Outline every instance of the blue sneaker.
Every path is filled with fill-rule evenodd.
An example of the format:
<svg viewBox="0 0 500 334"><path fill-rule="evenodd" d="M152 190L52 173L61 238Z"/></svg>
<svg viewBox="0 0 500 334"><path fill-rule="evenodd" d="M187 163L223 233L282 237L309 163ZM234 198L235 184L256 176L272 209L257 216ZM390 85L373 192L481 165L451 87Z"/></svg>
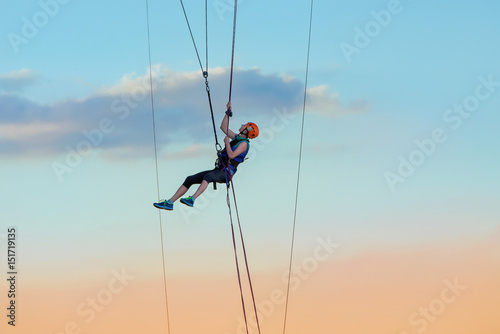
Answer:
<svg viewBox="0 0 500 334"><path fill-rule="evenodd" d="M186 198L181 198L180 202L188 206L193 207L194 205L195 198L191 196L190 196Z"/></svg>
<svg viewBox="0 0 500 334"><path fill-rule="evenodd" d="M169 210L173 210L173 203L169 200L162 200L158 203L154 203L153 206L159 209Z"/></svg>

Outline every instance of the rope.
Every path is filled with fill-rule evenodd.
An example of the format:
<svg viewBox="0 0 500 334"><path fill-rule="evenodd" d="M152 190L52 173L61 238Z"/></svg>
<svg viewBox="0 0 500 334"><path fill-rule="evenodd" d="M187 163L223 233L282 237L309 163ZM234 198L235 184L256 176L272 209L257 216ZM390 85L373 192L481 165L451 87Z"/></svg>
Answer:
<svg viewBox="0 0 500 334"><path fill-rule="evenodd" d="M257 310L256 307L256 303L254 295L253 287L250 274L247 257L246 250L243 237L243 234L239 217L234 186L232 179L230 177L230 181L233 194L233 198L238 224L242 246L244 257L247 274L250 289L256 318L256 322L259 334L261 333Z"/></svg>
<svg viewBox="0 0 500 334"><path fill-rule="evenodd" d="M305 115L307 95L308 78L309 68L310 51L311 39L312 28L313 12L313 4L314 0L311 0L308 45L307 56L305 81L303 102L302 121L300 143L298 166L297 177L297 181L295 202L293 224L291 247L289 265L288 278L286 300L285 305L285 309L283 330L283 334L285 334L286 330L288 308L290 291L291 269L292 267L293 257L295 236L296 224L299 190L300 178L301 164L303 144L304 130Z"/></svg>
<svg viewBox="0 0 500 334"><path fill-rule="evenodd" d="M192 31L191 26L190 26L186 11L182 0L180 0L180 1L183 11L188 28L190 33L194 48L195 48L196 53L200 67L202 72L204 72L203 67L199 53L196 45L194 37Z"/></svg>
<svg viewBox="0 0 500 334"><path fill-rule="evenodd" d="M208 7L207 0L205 0L205 27L206 35L205 33L206 45L206 69L204 70L198 50L194 37L184 5L182 0L180 1L184 15L190 34L199 64L204 78L211 115L211 117L213 128L215 140L215 146L217 151L222 148L218 141L217 133L214 116L213 108L212 104L209 84L208 79Z"/></svg>
<svg viewBox="0 0 500 334"><path fill-rule="evenodd" d="M227 191L226 201L228 206L229 213L232 238L236 267L241 299L243 313L246 329L247 334L249 333L248 329L248 325L246 312L243 292L240 272L239 267L239 263L237 253L236 240L234 231L234 227L230 202L229 183L231 179L230 171L228 173L228 169L225 165L223 161L222 163L224 167L226 179Z"/></svg>
<svg viewBox="0 0 500 334"><path fill-rule="evenodd" d="M211 115L211 117L213 128L215 140L215 143L216 151L222 149L221 145L219 144L217 134L215 122L213 109L210 92L210 88L207 79L208 75L208 73L206 78L205 76L205 82L208 99Z"/></svg>
<svg viewBox="0 0 500 334"><path fill-rule="evenodd" d="M156 173L156 180L158 200L160 200L159 178L158 167L157 145L156 134L155 118L154 103L154 99L152 79L152 73L151 50L150 35L149 12L149 7L148 0L146 0L147 27L148 43L149 63L150 85L150 90L152 113L153 134L154 144L155 161ZM160 233L162 256L163 278L164 285L165 303L166 310L167 330L170 334L169 308L168 310L168 298L166 276L164 249L163 230L162 225L161 214L159 210L158 210L160 226Z"/></svg>
<svg viewBox="0 0 500 334"><path fill-rule="evenodd" d="M226 166L223 160L221 160L224 167L226 177L227 193L226 200L228 207L229 211L230 221L236 265L238 279L242 304L243 311L247 334L249 333L245 306L240 275L239 264L237 252L232 214L230 202L230 197L229 188L232 188L233 197L240 236L242 246L248 281L252 299L254 311L255 312L256 322L259 334L261 333L253 287L249 268L247 255L243 235L237 204L236 197L233 180L231 175L229 171L229 165Z"/></svg>
<svg viewBox="0 0 500 334"><path fill-rule="evenodd" d="M234 186L230 173L229 164L227 167L223 161L222 162L226 172L227 196L227 204L229 209L234 251L236 260L236 265L240 287L240 291L242 300L242 304L245 322L247 332L248 334L248 327L246 314L244 301L241 284L239 265L237 258L237 252L234 232L234 228L231 211L229 189L229 185L231 186L233 194L233 198L238 224L245 263L253 304L256 320L256 322L259 334L261 334L260 327L252 283L249 269L248 262L241 224L238 211ZM236 32L237 12L237 0L235 0L234 7L233 32L232 43L231 68L230 69L229 102L231 102L234 65L235 43ZM230 117L228 115L228 119L226 133L229 133L229 121Z"/></svg>
<svg viewBox="0 0 500 334"><path fill-rule="evenodd" d="M230 72L230 78L229 93L229 97L228 101L231 102L232 93L233 73L234 63L235 43L236 30L237 10L237 0L235 0L234 5L234 11L233 28L232 49L231 63Z"/></svg>
<svg viewBox="0 0 500 334"><path fill-rule="evenodd" d="M209 49L208 38L208 0L205 0L205 32L206 32L205 36L206 54L206 68L208 72L208 64L209 58L208 54Z"/></svg>

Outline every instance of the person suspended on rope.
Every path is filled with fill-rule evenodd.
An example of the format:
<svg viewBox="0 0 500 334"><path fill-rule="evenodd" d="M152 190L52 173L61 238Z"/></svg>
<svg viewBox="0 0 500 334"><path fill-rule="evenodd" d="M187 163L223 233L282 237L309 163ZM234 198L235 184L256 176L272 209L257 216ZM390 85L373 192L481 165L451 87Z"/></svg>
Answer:
<svg viewBox="0 0 500 334"><path fill-rule="evenodd" d="M249 149L249 139L255 139L259 134L259 130L256 124L251 122L241 125L238 134L228 129L229 118L232 114L230 101L228 102L226 114L222 120L220 128L226 135L224 140L225 148L218 152L218 158L216 162L216 167L212 170L203 171L187 177L184 182L170 199L161 201L153 204L157 209L172 210L174 202L186 193L193 184L201 184L192 196L180 199L181 203L193 207L195 201L206 189L210 183L228 183L230 178L236 173L238 165L244 161ZM225 175L228 170L230 175Z"/></svg>

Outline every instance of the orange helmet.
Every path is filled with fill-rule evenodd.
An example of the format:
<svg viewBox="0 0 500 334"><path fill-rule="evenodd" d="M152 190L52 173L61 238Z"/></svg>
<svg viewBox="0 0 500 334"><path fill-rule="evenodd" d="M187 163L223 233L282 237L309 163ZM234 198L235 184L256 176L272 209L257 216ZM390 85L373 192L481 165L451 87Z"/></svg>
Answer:
<svg viewBox="0 0 500 334"><path fill-rule="evenodd" d="M259 134L259 130L256 124L251 122L248 122L246 125L247 134L248 138L252 139L256 138Z"/></svg>

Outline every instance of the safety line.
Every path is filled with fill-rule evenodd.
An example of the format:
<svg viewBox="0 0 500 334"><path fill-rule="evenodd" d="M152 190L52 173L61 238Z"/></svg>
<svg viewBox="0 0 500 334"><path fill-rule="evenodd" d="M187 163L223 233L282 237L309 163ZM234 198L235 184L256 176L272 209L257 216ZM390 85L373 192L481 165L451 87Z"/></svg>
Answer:
<svg viewBox="0 0 500 334"><path fill-rule="evenodd" d="M187 15L184 5L182 0L180 0L180 1L183 11L188 28L190 33L191 37L196 53L199 63L200 67L202 72L204 72L203 67L195 41L192 31Z"/></svg>
<svg viewBox="0 0 500 334"><path fill-rule="evenodd" d="M284 322L283 329L283 334L285 334L286 330L287 319L290 289L291 272L292 268L293 257L295 237L296 224L298 201L300 180L300 176L302 155L303 145L304 129L305 115L307 96L309 65L310 54L311 36L312 31L313 9L314 0L311 0L309 28L308 44L307 55L306 70L304 90L303 105L302 119L301 132L298 165L297 178L296 193L294 210L293 225L291 247L289 265L288 275L287 290L285 306Z"/></svg>
<svg viewBox="0 0 500 334"><path fill-rule="evenodd" d="M216 152L222 148L218 141L217 133L216 128L213 109L208 78L208 43L208 4L207 0L205 0L205 27L206 35L205 33L206 47L206 67L204 70L201 60L191 27L189 21L184 5L182 0L180 0L184 15L191 37L193 44L203 76L204 77L208 100L210 109L213 128L215 140L215 144Z"/></svg>
<svg viewBox="0 0 500 334"><path fill-rule="evenodd" d="M242 229L239 217L238 207L237 206L235 190L233 181L231 176L230 181L233 194L233 199L237 218L240 235L242 246L244 257L248 280L254 309L255 314L256 318L256 322L259 334L261 333L256 304L254 293L253 286L251 279L247 256L243 235Z"/></svg>
<svg viewBox="0 0 500 334"><path fill-rule="evenodd" d="M235 43L236 30L237 10L237 6L238 0L234 0L234 11L233 28L232 49L231 63L230 72L230 78L229 93L229 97L228 101L231 102L232 94L233 73L234 63Z"/></svg>
<svg viewBox="0 0 500 334"><path fill-rule="evenodd" d="M158 164L156 132L154 103L152 75L151 47L150 38L149 10L148 0L146 0L147 27L148 42L149 64L150 86L150 90L152 113L153 136L154 142L155 163L156 173L156 178L157 188L158 202L160 199L159 179ZM163 229L162 225L161 214L160 210L158 210L160 226L160 232L161 246L162 256L163 278L164 285L165 303L166 311L167 329L167 333L170 333L170 325L168 303L167 283L166 278L165 258L164 251Z"/></svg>
<svg viewBox="0 0 500 334"><path fill-rule="evenodd" d="M208 98L209 106L211 114L211 117L213 128L215 140L215 143L216 151L222 149L221 145L219 144L217 134L213 109L210 91L210 89L207 78L205 78L206 89Z"/></svg>
<svg viewBox="0 0 500 334"><path fill-rule="evenodd" d="M206 71L208 71L208 67L209 67L208 63L209 59L209 53L208 34L208 0L205 0L205 29L206 35L205 33L206 57Z"/></svg>
<svg viewBox="0 0 500 334"><path fill-rule="evenodd" d="M233 198L239 230L242 247L249 286L251 294L258 332L259 334L261 333L253 287L249 268L247 255L243 235L237 204L236 197L233 180L229 170L231 168L222 161L224 168L226 178L227 192L226 201L228 206L229 212L231 229L232 233L233 245L235 256L238 279L242 303L244 317L247 333L249 333L248 330L247 318L241 282L239 266L234 230L230 200L229 190L230 186L232 188Z"/></svg>
<svg viewBox="0 0 500 334"><path fill-rule="evenodd" d="M259 334L261 333L260 328L253 289L248 263L248 261L243 236L236 200L234 186L230 172L229 163L227 166L223 163L226 172L227 195L227 203L229 208L233 241L234 249L236 258L237 251L234 238L235 238L231 210L229 194L229 182L232 187L233 197L240 235L247 274L251 293L258 330ZM229 97L228 101L231 103L234 66L235 43L237 15L237 6L238 0L235 0L234 5L233 32L230 74ZM241 294L246 327L248 334L248 328L243 295ZM240 281L239 265L238 261L236 261L236 265L238 274L238 278ZM229 133L229 121L230 117L228 115L228 119L226 133ZM240 282L240 291L242 294L241 286ZM228 184L227 179L230 179Z"/></svg>
<svg viewBox="0 0 500 334"><path fill-rule="evenodd" d="M244 297L242 286L240 270L239 269L239 264L237 252L236 241L234 230L234 226L232 217L232 213L230 201L229 185L231 181L231 176L230 171L228 171L229 167L226 167L225 163L222 161L224 168L226 180L227 190L226 200L229 212L231 232L232 234L232 239L236 265L237 275L239 286L243 313L245 324L247 334L249 333L248 326Z"/></svg>

